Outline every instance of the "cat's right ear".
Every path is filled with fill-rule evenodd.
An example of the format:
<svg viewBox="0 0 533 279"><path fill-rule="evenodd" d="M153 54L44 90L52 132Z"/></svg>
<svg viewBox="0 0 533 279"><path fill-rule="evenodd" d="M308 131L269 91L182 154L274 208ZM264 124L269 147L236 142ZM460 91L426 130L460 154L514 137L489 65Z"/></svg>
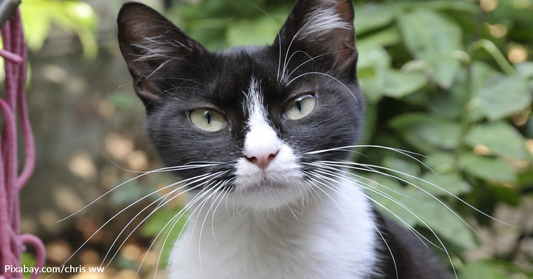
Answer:
<svg viewBox="0 0 533 279"><path fill-rule="evenodd" d="M143 4L132 2L124 4L120 11L117 19L118 27L118 38L121 52L127 64L129 70L133 78L135 91L144 103L148 110L158 102L162 96L161 80L159 72L170 62L186 59L192 57L206 50L202 45L188 36L165 17L153 9Z"/></svg>

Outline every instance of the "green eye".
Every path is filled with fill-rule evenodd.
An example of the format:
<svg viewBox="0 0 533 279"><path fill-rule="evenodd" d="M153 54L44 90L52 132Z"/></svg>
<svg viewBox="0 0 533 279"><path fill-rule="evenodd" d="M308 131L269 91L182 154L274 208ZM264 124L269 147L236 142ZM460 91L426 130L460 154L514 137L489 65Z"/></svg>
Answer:
<svg viewBox="0 0 533 279"><path fill-rule="evenodd" d="M223 115L213 110L209 109L196 109L190 113L189 117L192 123L197 127L203 130L213 132L219 131L223 129L226 125L226 121Z"/></svg>
<svg viewBox="0 0 533 279"><path fill-rule="evenodd" d="M289 103L285 109L284 113L287 118L293 120L301 119L306 116L312 112L316 105L316 98L311 95L305 95L296 98Z"/></svg>

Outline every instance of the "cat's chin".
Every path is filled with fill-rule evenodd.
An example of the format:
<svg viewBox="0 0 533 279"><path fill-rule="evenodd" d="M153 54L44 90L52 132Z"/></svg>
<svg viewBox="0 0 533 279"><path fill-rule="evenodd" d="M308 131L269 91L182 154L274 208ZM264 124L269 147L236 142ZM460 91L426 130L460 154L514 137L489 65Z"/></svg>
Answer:
<svg viewBox="0 0 533 279"><path fill-rule="evenodd" d="M238 207L259 210L266 210L279 209L294 204L299 203L306 195L306 190L302 187L303 183L293 179L292 183L277 181L273 179L264 178L257 183L246 185L237 185L233 194L236 197L231 199L234 204Z"/></svg>

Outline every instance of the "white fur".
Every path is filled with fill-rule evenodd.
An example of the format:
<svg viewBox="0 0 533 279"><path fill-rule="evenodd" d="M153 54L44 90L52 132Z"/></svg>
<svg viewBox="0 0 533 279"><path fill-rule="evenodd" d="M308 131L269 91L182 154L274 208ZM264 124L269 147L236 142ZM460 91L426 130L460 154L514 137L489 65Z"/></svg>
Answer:
<svg viewBox="0 0 533 279"><path fill-rule="evenodd" d="M169 278L178 279L306 279L322 279L326 278L345 279L366 278L371 272L376 259L374 252L375 242L375 228L371 225L372 217L369 201L349 188L357 186L347 184L339 186L346 196L336 193L330 193L331 198L322 193L301 206L295 205L267 213L259 211L233 208L232 200L239 197L228 197L214 214L212 210L208 212L209 205L189 217L198 220L196 229L189 228L175 247L174 256L171 260ZM227 201L229 209L224 208ZM208 222L202 223L205 218Z"/></svg>
<svg viewBox="0 0 533 279"><path fill-rule="evenodd" d="M297 163L297 158L291 148L280 140L266 119L266 111L262 103L256 82L252 82L248 93L250 114L250 129L246 136L246 148L259 148L266 145L275 145L280 151L265 171L245 159L240 159L237 164L235 187L229 194L212 195L203 206L199 203L192 208L189 225L176 246L170 261L169 278L174 279L323 279L327 278L342 279L367 278L376 262L374 248L377 241L370 202L360 192L360 188L348 179L338 179L335 191L330 188L312 184L304 180L301 168Z"/></svg>
<svg viewBox="0 0 533 279"><path fill-rule="evenodd" d="M267 113L263 105L262 95L258 92L259 88L258 82L254 79L252 79L246 101L250 117L247 122L249 130L245 137L244 155L255 152L265 150L280 150L282 143L280 139L278 139L277 134L268 122L267 117Z"/></svg>
<svg viewBox="0 0 533 279"><path fill-rule="evenodd" d="M141 49L141 55L135 60L138 61L161 60L165 61L179 58L176 54L178 48L184 48L190 51L190 49L185 45L177 40L171 41L162 34L156 36L150 37L143 37L142 43L132 44L137 48Z"/></svg>
<svg viewBox="0 0 533 279"><path fill-rule="evenodd" d="M319 8L308 14L306 20L306 24L302 28L300 34L305 37L319 37L327 34L335 29L351 29L351 25L342 18L336 10L335 6L327 8ZM338 4L337 1L323 1L326 2L332 2L327 4L335 5Z"/></svg>

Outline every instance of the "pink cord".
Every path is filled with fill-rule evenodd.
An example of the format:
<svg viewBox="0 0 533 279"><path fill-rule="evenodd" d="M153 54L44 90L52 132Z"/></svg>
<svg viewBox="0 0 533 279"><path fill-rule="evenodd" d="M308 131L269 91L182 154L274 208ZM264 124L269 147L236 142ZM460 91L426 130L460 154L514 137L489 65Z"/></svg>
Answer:
<svg viewBox="0 0 533 279"><path fill-rule="evenodd" d="M1 30L4 49L0 51L0 56L4 58L5 64L5 99L0 99L0 109L4 118L4 127L0 139L0 262L1 266L0 279L7 279L22 278L23 274L11 272L4 267L9 266L20 267L20 256L27 244L33 246L36 252L36 267L43 267L45 259L45 247L40 239L31 235L20 235L19 192L26 183L33 172L35 164L35 147L33 135L29 120L25 93L26 71L26 47L22 27L20 12L17 10L10 20L4 24ZM24 141L25 156L23 168L19 175L17 157L17 115L20 123ZM37 279L39 274L32 274L32 279Z"/></svg>

